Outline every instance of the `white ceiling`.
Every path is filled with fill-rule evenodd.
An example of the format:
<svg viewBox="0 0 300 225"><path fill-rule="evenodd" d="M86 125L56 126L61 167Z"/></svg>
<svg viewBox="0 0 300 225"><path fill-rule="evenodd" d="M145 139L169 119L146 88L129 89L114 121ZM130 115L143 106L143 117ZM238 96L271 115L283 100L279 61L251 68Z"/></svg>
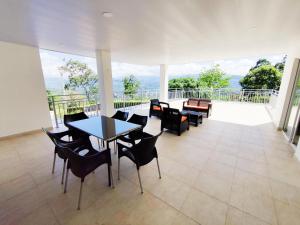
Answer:
<svg viewBox="0 0 300 225"><path fill-rule="evenodd" d="M269 54L285 53L290 46L300 39L300 0L0 0L0 40L5 41L31 45L46 49L94 57L96 49L110 49L113 61L142 64L180 63L216 59ZM107 11L114 13L112 18L104 18L101 13Z"/></svg>

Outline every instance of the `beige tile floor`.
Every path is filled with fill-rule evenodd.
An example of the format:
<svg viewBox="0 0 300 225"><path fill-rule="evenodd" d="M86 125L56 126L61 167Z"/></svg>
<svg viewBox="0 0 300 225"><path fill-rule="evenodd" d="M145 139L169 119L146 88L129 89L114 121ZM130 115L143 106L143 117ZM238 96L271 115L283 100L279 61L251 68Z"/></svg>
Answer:
<svg viewBox="0 0 300 225"><path fill-rule="evenodd" d="M116 181L116 155L112 154L115 182L116 186L113 190L107 186L107 167L101 167L87 178L84 186L81 212L76 210L79 188L79 179L70 175L69 190L67 194L63 194L60 182L62 162L58 159L55 174L50 174L53 154L53 146L49 139L42 133L33 134L7 140L0 141L0 224L54 225L65 224L98 224L118 224L131 225L135 224L190 225L200 224L205 225L300 225L300 164L293 154L292 150L281 133L275 130L263 105L228 103L214 103L213 115L198 127L193 127L179 137L166 131L159 139L157 145L163 178L159 180L155 161L140 170L145 191L143 195L140 194L135 167L126 159L121 160L121 181ZM145 130L154 134L159 132L159 119L151 118Z"/></svg>

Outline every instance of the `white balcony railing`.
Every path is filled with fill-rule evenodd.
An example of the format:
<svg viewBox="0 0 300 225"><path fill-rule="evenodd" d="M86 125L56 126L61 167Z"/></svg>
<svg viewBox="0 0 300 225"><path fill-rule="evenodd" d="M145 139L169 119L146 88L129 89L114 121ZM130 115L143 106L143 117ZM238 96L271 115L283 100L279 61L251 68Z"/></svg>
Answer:
<svg viewBox="0 0 300 225"><path fill-rule="evenodd" d="M275 105L278 93L279 92L269 89L234 89L224 88L222 89L169 89L168 96L170 101L174 100L192 98L208 98L212 100L219 101L243 102L250 103L270 104ZM84 95L77 94L75 95L62 95L48 96L49 108L51 113L52 119L57 127L63 123L63 115L83 111L92 116L99 115L100 109L101 108L97 97L91 97L89 99ZM114 93L114 108L125 111L132 111L139 109L148 108L150 99L159 98L159 88L154 90L141 90L134 94Z"/></svg>

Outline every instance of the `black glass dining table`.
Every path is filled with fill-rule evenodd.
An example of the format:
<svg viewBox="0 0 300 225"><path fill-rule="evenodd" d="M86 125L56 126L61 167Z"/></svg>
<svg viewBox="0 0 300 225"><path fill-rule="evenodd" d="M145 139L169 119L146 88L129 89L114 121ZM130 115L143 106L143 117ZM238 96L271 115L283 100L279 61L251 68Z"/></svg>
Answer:
<svg viewBox="0 0 300 225"><path fill-rule="evenodd" d="M67 123L72 127L104 141L108 142L116 139L120 136L124 135L134 130L140 129L141 127L142 126L136 124L111 118L106 116L99 116L95 117L92 117L85 119L71 122Z"/></svg>
<svg viewBox="0 0 300 225"><path fill-rule="evenodd" d="M72 127L88 134L102 140L102 141L106 142L106 147L109 151L109 144L110 142L115 140L119 137L123 135L125 135L131 131L136 130L141 128L141 126L136 124L111 118L106 116L98 116L96 117L92 117L85 119L71 122L67 123ZM109 172L109 185L111 185L111 175Z"/></svg>

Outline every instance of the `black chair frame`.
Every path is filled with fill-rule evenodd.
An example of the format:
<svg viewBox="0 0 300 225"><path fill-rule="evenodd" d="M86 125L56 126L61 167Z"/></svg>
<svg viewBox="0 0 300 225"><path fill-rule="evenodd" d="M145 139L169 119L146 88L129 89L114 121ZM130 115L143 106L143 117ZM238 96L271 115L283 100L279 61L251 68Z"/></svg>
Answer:
<svg viewBox="0 0 300 225"><path fill-rule="evenodd" d="M62 174L61 184L63 184L64 180L65 170L67 159L67 155L65 151L65 148L66 146L74 148L79 146L82 145L91 145L91 143L86 141L86 139L78 139L70 141L65 141L61 139L65 136L66 136L70 135L70 131L57 132L55 133L49 131L43 128L42 129L52 141L54 144L55 145L53 162L52 169L52 174L54 174L56 161L56 157L57 155L64 161L63 165L63 169Z"/></svg>
<svg viewBox="0 0 300 225"><path fill-rule="evenodd" d="M80 210L82 194L83 185L85 177L89 174L93 172L100 166L107 163L108 171L108 185L113 188L114 186L112 171L111 167L112 165L111 160L110 151L106 149L100 152L92 148L92 146L87 145L83 145L74 149L68 148L66 149L68 160L67 165L67 169L65 181L64 193L68 192L67 191L67 187L69 172L70 169L73 174L81 179L80 189L79 194L77 209ZM90 150L86 155L80 155L77 153L84 150Z"/></svg>
<svg viewBox="0 0 300 225"><path fill-rule="evenodd" d="M164 108L170 108L169 103L165 102L159 101L159 99L153 99L151 100L150 101L150 105L149 116L151 119L151 116L155 116L161 118L163 111ZM158 107L159 109L160 110L155 110L154 107Z"/></svg>
<svg viewBox="0 0 300 225"><path fill-rule="evenodd" d="M110 118L118 119L119 120L126 121L128 117L129 113L128 112L124 112L119 110Z"/></svg>
<svg viewBox="0 0 300 225"><path fill-rule="evenodd" d="M170 108L165 108L165 111L164 109L162 117L161 122L161 131L163 131L165 129L171 130L176 132L179 137L183 131L188 130L189 130L189 115L182 115L180 111L178 109ZM188 118L184 121L182 121L182 117L185 116Z"/></svg>
<svg viewBox="0 0 300 225"><path fill-rule="evenodd" d="M133 114L127 122L133 123L141 126L141 128L130 132L126 135L119 137L118 139L127 143L130 143L131 145L135 145L135 141L141 139L143 136L143 130L146 125L147 125L148 118L149 117L136 114Z"/></svg>
<svg viewBox="0 0 300 225"><path fill-rule="evenodd" d="M118 180L120 180L120 158L122 157L126 157L132 161L136 166L139 182L142 195L143 193L143 188L139 170L141 166L143 166L149 163L155 158L156 158L157 166L158 167L159 179L161 179L161 175L159 163L158 158L157 150L155 146L158 137L163 133L161 132L157 135L154 136L150 134L144 132L142 137L139 143L131 147L126 146L120 143L118 143Z"/></svg>

